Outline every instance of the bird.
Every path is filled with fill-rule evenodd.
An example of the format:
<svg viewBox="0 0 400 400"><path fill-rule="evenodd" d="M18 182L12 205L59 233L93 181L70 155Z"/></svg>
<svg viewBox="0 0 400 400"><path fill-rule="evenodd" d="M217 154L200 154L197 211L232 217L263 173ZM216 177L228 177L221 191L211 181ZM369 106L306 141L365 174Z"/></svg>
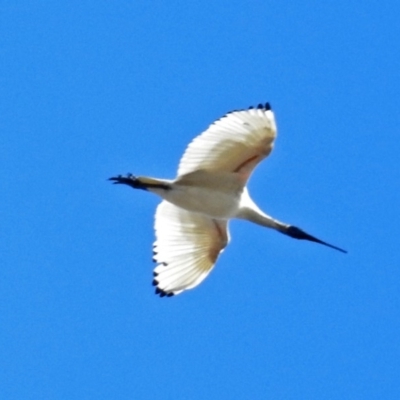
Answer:
<svg viewBox="0 0 400 400"><path fill-rule="evenodd" d="M153 283L157 295L170 297L196 287L208 276L215 265L218 257L230 241L228 224L231 219L245 220L274 230L293 238L318 243L344 253L347 251L316 238L297 227L277 220L261 211L250 196L247 184L251 174L256 166L271 153L277 134L277 129L274 114L269 103L230 112L214 122L188 145L178 165L177 177L172 180L127 174L108 178L115 184L123 184L135 189L141 189L157 195L163 199L156 209L154 226L156 239L153 245L153 261L157 263L153 273Z"/></svg>

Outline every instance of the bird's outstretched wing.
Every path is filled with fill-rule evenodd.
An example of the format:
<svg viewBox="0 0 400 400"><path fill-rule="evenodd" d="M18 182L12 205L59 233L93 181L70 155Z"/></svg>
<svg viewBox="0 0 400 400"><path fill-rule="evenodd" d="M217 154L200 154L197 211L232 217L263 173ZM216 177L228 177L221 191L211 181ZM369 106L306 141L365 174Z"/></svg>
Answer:
<svg viewBox="0 0 400 400"><path fill-rule="evenodd" d="M154 271L155 276L153 283L156 287L157 294L170 296L195 287L205 279L213 267L220 253L228 243L227 221L217 220L195 213L184 210L166 201L162 201L157 209L155 219L156 240L154 244L154 261L159 264Z"/></svg>
<svg viewBox="0 0 400 400"><path fill-rule="evenodd" d="M231 112L215 122L205 131L191 142L187 148L180 162L178 170L178 176L203 169L214 171L238 172L243 175L244 180L247 180L255 166L271 152L276 134L276 126L274 116L269 103L245 110Z"/></svg>

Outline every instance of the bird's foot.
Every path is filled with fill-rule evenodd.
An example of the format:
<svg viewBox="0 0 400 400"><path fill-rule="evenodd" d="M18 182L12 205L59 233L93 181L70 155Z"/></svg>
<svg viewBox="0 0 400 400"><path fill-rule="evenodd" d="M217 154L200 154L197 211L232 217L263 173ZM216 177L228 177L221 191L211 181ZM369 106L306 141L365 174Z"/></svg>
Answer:
<svg viewBox="0 0 400 400"><path fill-rule="evenodd" d="M137 177L130 173L129 172L126 176L118 175L119 176L109 178L110 181L113 181L113 184L125 184L133 188L147 190L147 188Z"/></svg>

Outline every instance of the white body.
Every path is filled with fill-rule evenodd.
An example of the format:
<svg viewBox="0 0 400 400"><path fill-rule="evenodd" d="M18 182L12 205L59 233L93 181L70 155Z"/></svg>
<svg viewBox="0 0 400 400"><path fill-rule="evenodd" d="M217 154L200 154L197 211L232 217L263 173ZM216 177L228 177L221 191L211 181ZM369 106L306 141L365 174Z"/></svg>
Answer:
<svg viewBox="0 0 400 400"><path fill-rule="evenodd" d="M249 196L246 184L254 167L271 152L276 134L276 127L273 114L268 105L255 109L233 112L218 120L190 144L179 165L177 178L172 181L149 178L137 178L144 184L149 183L148 190L164 198L157 210L155 224L157 240L154 244L154 260L159 264L155 269L155 282L158 292L163 295L172 295L197 286L209 273L213 267L219 254L229 242L228 221L233 218L245 219L270 228L280 229L289 226L273 219L260 211ZM165 184L167 188L152 188L151 184Z"/></svg>
<svg viewBox="0 0 400 400"><path fill-rule="evenodd" d="M244 187L236 173L217 173L206 171L198 171L177 179L173 182L169 191L158 191L158 194L166 200L176 205L189 211L197 212L213 218L228 219L235 217L238 211Z"/></svg>
<svg viewBox="0 0 400 400"><path fill-rule="evenodd" d="M322 241L293 226L278 221L263 213L250 198L246 185L250 175L257 164L271 153L276 135L276 126L273 114L268 103L253 109L231 112L215 122L205 131L190 143L180 162L176 180L168 180L130 176L109 178L117 183L123 183L135 188L148 190L160 196L163 200L157 209L155 219L156 240L154 244L154 260L158 264L154 271L155 278L153 283L156 287L157 294L170 296L195 287L205 279L213 268L219 255L229 242L228 221L233 218L244 219L266 227L272 228L296 239L303 239L319 243L345 253L347 251Z"/></svg>

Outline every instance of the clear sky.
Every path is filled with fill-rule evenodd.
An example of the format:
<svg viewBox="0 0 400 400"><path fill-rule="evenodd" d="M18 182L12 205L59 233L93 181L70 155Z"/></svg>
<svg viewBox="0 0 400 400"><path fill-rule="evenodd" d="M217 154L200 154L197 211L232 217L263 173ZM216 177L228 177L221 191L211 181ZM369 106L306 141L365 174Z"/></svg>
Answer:
<svg viewBox="0 0 400 400"><path fill-rule="evenodd" d="M275 399L400 399L400 274L399 237L400 65L400 3L396 1L211 1L0 1L0 164L1 168L0 233L0 395L2 399ZM198 288L172 298L158 298L152 286L153 215L159 200L150 194L111 184L105 179L123 173L173 178L181 155L189 141L226 112L270 101L277 117L278 137L273 154L256 169L249 184L252 197L265 212L349 251L346 255L316 244L297 241L270 230L236 220L231 225L232 240L210 276Z"/></svg>

